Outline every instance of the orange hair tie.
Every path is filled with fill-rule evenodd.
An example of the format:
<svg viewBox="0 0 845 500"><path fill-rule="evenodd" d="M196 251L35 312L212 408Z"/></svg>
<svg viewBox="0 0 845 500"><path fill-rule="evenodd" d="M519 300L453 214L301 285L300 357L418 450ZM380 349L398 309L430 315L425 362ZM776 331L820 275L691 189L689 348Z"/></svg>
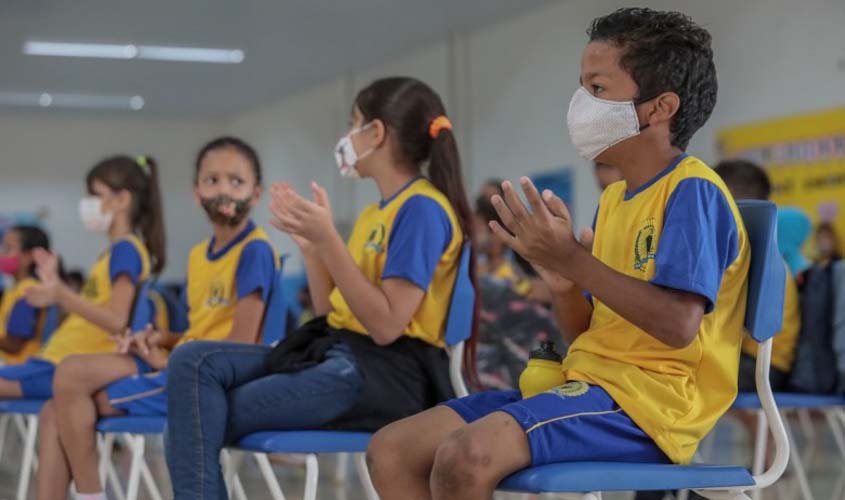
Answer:
<svg viewBox="0 0 845 500"><path fill-rule="evenodd" d="M450 120L444 115L440 115L434 119L431 123L429 130L429 134L432 139L436 139L440 133L443 129L452 130L452 124Z"/></svg>

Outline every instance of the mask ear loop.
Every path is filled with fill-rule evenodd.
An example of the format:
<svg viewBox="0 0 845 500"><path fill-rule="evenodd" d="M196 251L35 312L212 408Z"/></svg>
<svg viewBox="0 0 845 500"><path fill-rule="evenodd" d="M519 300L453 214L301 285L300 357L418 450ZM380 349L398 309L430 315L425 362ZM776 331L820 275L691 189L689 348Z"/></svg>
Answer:
<svg viewBox="0 0 845 500"><path fill-rule="evenodd" d="M634 106L636 111L636 107L644 103L654 99L660 96L663 92L660 92L648 98L641 98L633 101ZM639 132L641 132L649 128L651 124L650 123L646 123L641 126L638 122Z"/></svg>

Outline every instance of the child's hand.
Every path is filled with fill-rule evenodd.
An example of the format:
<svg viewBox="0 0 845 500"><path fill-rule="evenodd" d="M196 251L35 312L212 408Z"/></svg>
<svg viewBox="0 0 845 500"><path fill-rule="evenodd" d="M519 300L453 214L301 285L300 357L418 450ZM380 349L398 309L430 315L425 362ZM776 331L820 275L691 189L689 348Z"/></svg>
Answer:
<svg viewBox="0 0 845 500"><path fill-rule="evenodd" d="M286 184L282 183L273 183L270 190L271 198L270 209L272 216L269 223L281 231L286 232L286 231L280 219L282 217L292 217L291 213L284 204L276 201L277 198L282 198L285 196L284 191ZM313 244L306 239L298 235L288 233L303 254L310 253L313 249Z"/></svg>
<svg viewBox="0 0 845 500"><path fill-rule="evenodd" d="M132 334L131 330L128 328L123 331L125 332L111 336L113 340L116 344L116 352L120 354L129 354L131 346L132 340L131 338Z"/></svg>
<svg viewBox="0 0 845 500"><path fill-rule="evenodd" d="M58 284L42 284L34 285L25 291L25 300L34 307L38 308L42 308L50 306L54 304L58 301Z"/></svg>
<svg viewBox="0 0 845 500"><path fill-rule="evenodd" d="M491 199L505 227L494 221L490 223L491 229L500 240L529 261L532 265L560 274L565 280L565 269L572 254L582 248L574 237L571 216L564 202L547 189L541 196L533 184L526 176L519 181L531 208L530 212L519 198L510 182L503 182L504 198L497 195Z"/></svg>
<svg viewBox="0 0 845 500"><path fill-rule="evenodd" d="M160 370L165 368L167 364L167 351L161 347L163 337L160 332L153 330L153 326L148 324L144 330L131 335L130 352L138 356L142 359L155 370Z"/></svg>
<svg viewBox="0 0 845 500"><path fill-rule="evenodd" d="M36 266L36 273L42 284L49 285L56 285L60 283L58 256L42 248L37 248L33 250L33 256Z"/></svg>
<svg viewBox="0 0 845 500"><path fill-rule="evenodd" d="M553 294L561 294L570 292L575 286L573 282L565 278L558 273L547 269L537 264L532 264L532 266L535 270L540 278L543 282Z"/></svg>
<svg viewBox="0 0 845 500"><path fill-rule="evenodd" d="M271 190L272 201L271 210L276 219L274 226L296 238L306 241L315 246L330 240L336 233L330 204L325 190L316 183L312 182L313 201L307 200L297 193L287 184L279 184L276 191Z"/></svg>

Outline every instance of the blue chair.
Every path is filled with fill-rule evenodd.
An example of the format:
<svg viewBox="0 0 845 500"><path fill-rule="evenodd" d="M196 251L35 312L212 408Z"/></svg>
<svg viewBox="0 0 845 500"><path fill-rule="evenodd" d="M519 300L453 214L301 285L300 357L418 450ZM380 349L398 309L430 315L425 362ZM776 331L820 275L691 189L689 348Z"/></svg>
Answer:
<svg viewBox="0 0 845 500"><path fill-rule="evenodd" d="M134 500L138 498L142 481L150 496L155 500L161 500L162 496L145 459L146 438L163 435L166 424L166 416L121 416L99 419L97 429L101 437L98 444L100 451L100 472L101 480L104 484L108 483L117 497L121 499ZM275 275L272 289L269 296L262 331L262 342L268 344L276 342L285 331L286 323L284 300L284 292L281 286L285 257L281 256L279 269ZM121 436L132 454L126 489L124 493L111 458L114 441L117 436ZM172 311L181 314L186 313L183 303L170 304L175 299L172 293L161 294L168 304L171 327L184 324L182 331L187 330L187 316L174 318ZM149 306L149 301L144 301L145 305L139 310L138 316L145 315L152 319L153 313ZM144 328L149 320L145 321L133 321L133 332ZM238 489L242 492L242 486L238 484Z"/></svg>
<svg viewBox="0 0 845 500"><path fill-rule="evenodd" d="M234 449L253 453L270 491L272 500L281 500L285 498L268 458L268 454L285 453L306 454L306 480L304 500L316 500L319 467L316 454L320 453L343 454L355 454L355 463L368 499L377 500L378 496L371 482L365 460L365 454L372 434L368 432L328 431L269 431L253 433L241 439ZM462 375L462 362L465 342L471 335L475 300L475 290L470 277L470 247L467 243L463 249L451 300L446 328L445 341L450 348L450 378L455 393L460 397L468 394ZM239 499L243 497L235 491Z"/></svg>
<svg viewBox="0 0 845 500"><path fill-rule="evenodd" d="M761 343L756 366L756 381L759 399L775 441L775 460L767 471L754 475L744 466L683 465L620 463L559 463L525 469L509 476L498 486L502 490L531 493L563 493L568 498L577 498L585 500L600 500L602 491L659 490L693 489L704 497L724 499L749 499L745 492L770 486L781 476L788 462L790 444L769 383L772 337L781 330L785 275L785 270L776 245L776 208L772 203L761 201L743 201L738 204L747 232L751 248L751 266L748 278L748 299L744 326L752 338Z"/></svg>

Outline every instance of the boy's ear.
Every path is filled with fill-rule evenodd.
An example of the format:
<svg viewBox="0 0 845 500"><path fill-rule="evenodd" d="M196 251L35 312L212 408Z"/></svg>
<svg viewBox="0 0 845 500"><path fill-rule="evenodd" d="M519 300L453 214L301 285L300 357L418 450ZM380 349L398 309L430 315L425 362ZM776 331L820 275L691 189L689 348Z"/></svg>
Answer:
<svg viewBox="0 0 845 500"><path fill-rule="evenodd" d="M666 92L655 98L653 102L653 107L649 114L649 122L658 122L669 121L677 113L680 106L680 98L675 92Z"/></svg>

